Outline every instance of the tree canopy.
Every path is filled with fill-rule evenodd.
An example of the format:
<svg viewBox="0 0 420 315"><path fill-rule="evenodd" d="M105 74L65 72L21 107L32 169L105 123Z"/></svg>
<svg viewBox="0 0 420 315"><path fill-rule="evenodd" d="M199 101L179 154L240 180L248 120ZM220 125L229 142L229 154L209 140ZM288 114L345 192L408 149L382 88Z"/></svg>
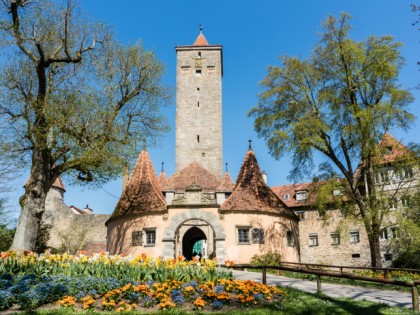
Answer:
<svg viewBox="0 0 420 315"><path fill-rule="evenodd" d="M375 172L378 156L384 153L377 145L387 132L396 129L408 130L414 119L414 115L408 111L408 106L413 100L411 93L398 85L399 71L404 62L399 50L401 44L394 41L391 36L371 36L363 41L356 41L350 38L350 15L343 13L339 18L328 17L323 24L324 32L309 58L305 59L287 56L280 57L281 66L270 66L266 77L261 83L263 90L260 95L258 105L250 110L249 115L255 118L255 128L258 134L266 140L270 153L277 159L290 152L293 159L292 179L299 179L311 173L314 165L313 158L315 151L327 157L327 162L323 164L323 168L332 174L337 172L344 178L350 199L355 203L366 228L371 250L371 259L374 266L380 265L379 237L381 222L383 215L379 207L379 198L375 185Z"/></svg>
<svg viewBox="0 0 420 315"><path fill-rule="evenodd" d="M75 1L61 1L3 0L0 9L0 41L1 45L0 80L0 123L1 133L0 146L13 157L22 159L31 170L22 201L22 210L13 247L19 249L33 249L35 236L42 220L46 193L57 178L65 173L82 182L99 184L120 175L125 164L134 157L144 143L152 143L168 128L166 121L159 112L160 106L168 101L171 92L160 82L165 69L153 52L147 50L139 43L127 47L115 40L109 27L86 19Z"/></svg>

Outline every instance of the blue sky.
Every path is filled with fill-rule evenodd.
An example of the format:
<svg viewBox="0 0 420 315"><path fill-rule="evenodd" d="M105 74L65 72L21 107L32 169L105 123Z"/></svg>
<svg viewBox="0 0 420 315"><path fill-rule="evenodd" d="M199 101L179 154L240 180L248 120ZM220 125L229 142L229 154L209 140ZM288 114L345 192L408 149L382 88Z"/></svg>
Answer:
<svg viewBox="0 0 420 315"><path fill-rule="evenodd" d="M351 37L356 40L366 39L370 35L391 35L404 44L401 51L406 60L406 65L401 71L400 84L409 89L420 83L420 73L416 63L420 58L420 31L411 25L416 15L410 11L410 4L415 0L340 0L296 1L266 0L254 1L248 0L156 1L128 0L124 1L98 0L81 0L82 9L93 19L113 26L117 38L123 43L133 43L140 39L146 48L154 51L158 57L166 66L167 72L162 81L175 89L175 68L176 62L175 45L192 45L199 32L199 24L203 25L203 32L210 44L222 44L224 68L223 87L223 159L228 163L231 175L235 180L248 146L248 139L253 139L253 148L262 170L267 171L269 186L288 184L287 176L291 168L289 157L277 161L270 156L263 140L258 138L253 128L253 121L246 115L248 110L257 103L257 95L260 91L258 84L264 77L268 66L278 64L277 57L285 54L305 58L309 55L322 31L321 22L329 15L337 16L344 11L353 16ZM87 203L96 213L111 213L121 193L120 179L94 191L66 186L65 203L83 208ZM174 173L175 157L175 97L170 105L161 111L167 117L172 129L165 137L159 147L148 149L156 170L160 172L161 162L165 162L166 175ZM391 133L404 143L420 141L420 119L416 119L415 126L407 133L397 130ZM417 100L410 107L415 116L420 116L419 101L420 91L412 91ZM15 198L24 192L18 188Z"/></svg>

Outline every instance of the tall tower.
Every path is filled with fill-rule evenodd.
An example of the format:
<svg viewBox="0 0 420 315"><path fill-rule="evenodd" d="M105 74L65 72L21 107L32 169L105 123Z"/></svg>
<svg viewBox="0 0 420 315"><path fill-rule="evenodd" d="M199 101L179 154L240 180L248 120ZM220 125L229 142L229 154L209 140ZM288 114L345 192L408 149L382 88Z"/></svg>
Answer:
<svg viewBox="0 0 420 315"><path fill-rule="evenodd" d="M200 25L200 33L193 45L176 47L177 58L176 75L176 168L177 172L195 160L218 177L222 178L222 77L223 73L222 56L222 45L209 45L203 34Z"/></svg>

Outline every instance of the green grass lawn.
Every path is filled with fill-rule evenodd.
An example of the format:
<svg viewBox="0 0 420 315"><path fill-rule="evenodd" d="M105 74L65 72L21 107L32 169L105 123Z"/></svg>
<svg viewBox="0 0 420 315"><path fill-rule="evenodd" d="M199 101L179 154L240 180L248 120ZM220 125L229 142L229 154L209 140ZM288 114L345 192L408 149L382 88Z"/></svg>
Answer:
<svg viewBox="0 0 420 315"><path fill-rule="evenodd" d="M273 303L255 308L243 308L235 310L222 310L213 312L201 313L204 314L223 315L221 314L238 315L246 314L253 315L277 314L292 315L301 315L303 314L314 315L329 314L327 315L342 314L372 315L377 314L420 314L412 311L406 308L392 307L381 304L365 301L357 301L347 298L339 298L341 299L332 298L322 295L314 295L290 288L282 288L288 293L282 301ZM62 309L49 310L21 313L23 314L52 315L50 314L65 315L73 314L73 311ZM196 314L198 312L188 312L181 309L172 309L174 310L163 312L161 311L148 314L167 314L171 315ZM89 314L115 314L110 312L89 312ZM139 314L134 312L128 314Z"/></svg>

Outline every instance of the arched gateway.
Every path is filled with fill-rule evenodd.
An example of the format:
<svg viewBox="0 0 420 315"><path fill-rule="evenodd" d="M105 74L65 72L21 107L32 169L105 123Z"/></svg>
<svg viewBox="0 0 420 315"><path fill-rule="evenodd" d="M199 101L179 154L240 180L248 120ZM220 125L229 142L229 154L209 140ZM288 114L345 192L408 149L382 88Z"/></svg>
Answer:
<svg viewBox="0 0 420 315"><path fill-rule="evenodd" d="M177 214L173 217L165 231L163 239L163 253L164 257L172 258L178 255L182 255L188 258L192 257L192 247L197 240L206 240L207 245L202 257L214 258L215 256L220 263L224 262L225 258L225 239L226 237L224 229L220 224L216 214L198 209L189 209L188 211Z"/></svg>

